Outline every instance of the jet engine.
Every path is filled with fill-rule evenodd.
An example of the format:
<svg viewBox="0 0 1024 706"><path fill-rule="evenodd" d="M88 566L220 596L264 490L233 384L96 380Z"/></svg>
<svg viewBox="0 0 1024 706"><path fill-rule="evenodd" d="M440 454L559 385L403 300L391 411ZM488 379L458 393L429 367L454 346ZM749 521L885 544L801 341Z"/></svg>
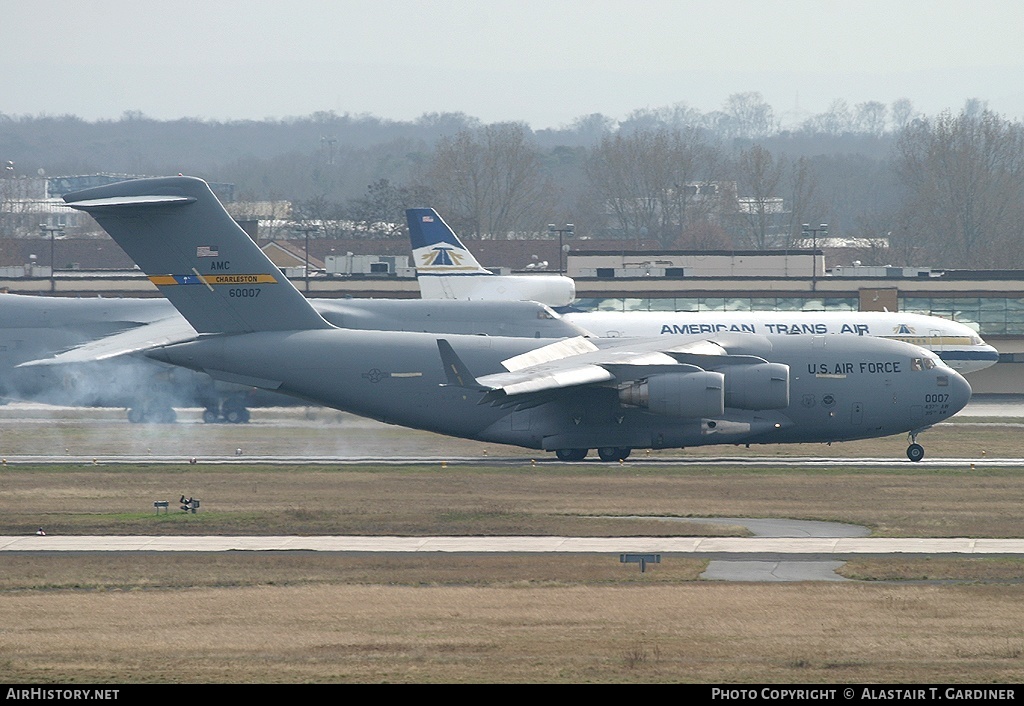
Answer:
<svg viewBox="0 0 1024 706"><path fill-rule="evenodd" d="M731 366L724 369L725 379L725 407L749 410L783 409L789 406L789 367L783 363L767 363Z"/></svg>
<svg viewBox="0 0 1024 706"><path fill-rule="evenodd" d="M724 413L725 399L725 375L717 372L700 371L687 373L669 373L652 375L643 380L633 382L619 389L619 401L626 405L648 409L652 413L675 417L694 418L720 416Z"/></svg>

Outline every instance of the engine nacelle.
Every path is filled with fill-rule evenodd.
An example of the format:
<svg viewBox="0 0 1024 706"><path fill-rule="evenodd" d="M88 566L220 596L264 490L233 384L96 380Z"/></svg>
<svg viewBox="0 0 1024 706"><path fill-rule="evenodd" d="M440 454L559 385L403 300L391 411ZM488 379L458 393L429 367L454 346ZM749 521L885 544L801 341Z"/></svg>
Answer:
<svg viewBox="0 0 1024 706"><path fill-rule="evenodd" d="M782 409L789 406L789 366L778 363L759 363L761 364L731 366L725 369L725 406L745 410L759 410Z"/></svg>
<svg viewBox="0 0 1024 706"><path fill-rule="evenodd" d="M624 404L647 409L653 413L672 417L693 418L720 416L724 413L726 377L722 373L702 371L687 373L670 373L654 375L619 389L619 400Z"/></svg>

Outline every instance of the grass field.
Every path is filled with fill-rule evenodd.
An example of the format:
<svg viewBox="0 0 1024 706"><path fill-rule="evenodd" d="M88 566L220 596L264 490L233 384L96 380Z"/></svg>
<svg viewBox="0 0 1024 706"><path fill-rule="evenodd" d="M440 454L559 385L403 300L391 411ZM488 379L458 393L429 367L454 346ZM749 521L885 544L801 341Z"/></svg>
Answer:
<svg viewBox="0 0 1024 706"><path fill-rule="evenodd" d="M387 682L614 683L701 682L707 683L1020 682L1024 676L1024 558L859 558L840 571L856 581L837 584L731 584L701 581L704 559L670 554L644 573L607 555L402 555L234 552L219 554L0 554L0 680L11 683ZM982 458L1015 455L1020 428L1002 423L990 426L942 425L926 435L930 458L945 453L977 461L939 469L899 461L886 468L763 468L643 465L531 463L528 453L511 466L419 466L125 465L0 466L0 534L28 534L43 525L50 534L452 534L658 535L743 534L742 528L666 522L658 517L717 516L780 517L848 522L868 526L875 536L953 536L1018 537L1024 535L1024 488L1017 469L985 467ZM163 444L182 433L211 445L267 444L304 435L303 425L162 429ZM199 514L154 514L153 500L176 500L182 494L203 500ZM21 427L51 428L28 422L3 431L4 448L31 445ZM136 429L111 421L98 436L105 445ZM338 429L320 419L308 424L322 436ZM871 443L894 448L902 459L903 438ZM778 450L816 456L828 446ZM403 444L439 443L408 432ZM842 456L857 456L855 444L843 444ZM80 433L69 420L61 434ZM863 455L885 456L867 445Z"/></svg>

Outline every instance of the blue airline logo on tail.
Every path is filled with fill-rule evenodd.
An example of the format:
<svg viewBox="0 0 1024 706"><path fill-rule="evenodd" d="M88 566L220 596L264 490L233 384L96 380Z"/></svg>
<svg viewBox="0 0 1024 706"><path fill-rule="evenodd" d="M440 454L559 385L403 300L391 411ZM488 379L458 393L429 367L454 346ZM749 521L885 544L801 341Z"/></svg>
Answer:
<svg viewBox="0 0 1024 706"><path fill-rule="evenodd" d="M434 247L428 252L421 255L423 261L421 266L458 266L462 265L463 254L457 249L447 244L441 244Z"/></svg>

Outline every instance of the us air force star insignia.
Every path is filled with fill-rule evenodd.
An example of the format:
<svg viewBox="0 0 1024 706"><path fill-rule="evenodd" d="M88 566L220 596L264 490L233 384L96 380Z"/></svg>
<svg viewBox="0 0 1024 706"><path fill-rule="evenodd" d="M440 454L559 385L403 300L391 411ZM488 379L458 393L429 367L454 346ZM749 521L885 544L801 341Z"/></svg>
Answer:
<svg viewBox="0 0 1024 706"><path fill-rule="evenodd" d="M822 404L827 407L832 407L835 403L835 399L833 395L827 393L822 399Z"/></svg>
<svg viewBox="0 0 1024 706"><path fill-rule="evenodd" d="M380 382L383 379L388 376L387 374L377 368L373 368L367 372L362 374L362 377L366 379L375 384Z"/></svg>

